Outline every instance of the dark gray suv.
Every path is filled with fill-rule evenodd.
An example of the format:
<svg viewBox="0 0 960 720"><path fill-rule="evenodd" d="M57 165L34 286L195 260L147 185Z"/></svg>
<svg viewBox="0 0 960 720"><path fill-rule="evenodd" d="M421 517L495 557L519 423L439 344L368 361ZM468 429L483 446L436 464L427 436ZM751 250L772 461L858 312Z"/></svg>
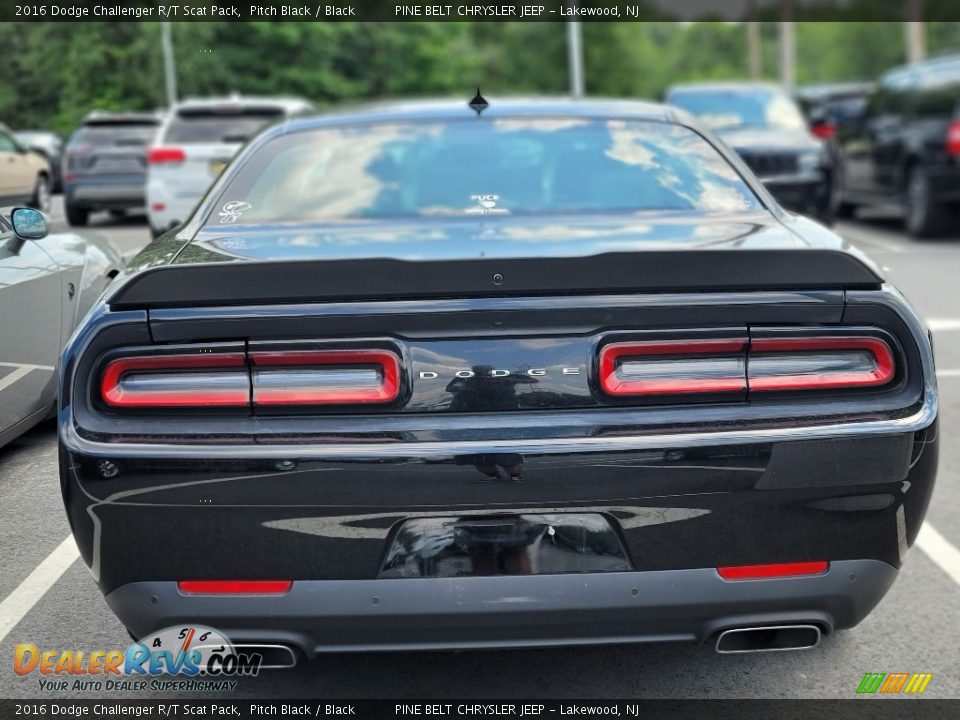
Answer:
<svg viewBox="0 0 960 720"><path fill-rule="evenodd" d="M63 158L63 177L65 212L70 225L86 225L90 211L107 210L120 215L129 208L144 207L145 193L147 148L154 137L162 119L160 115L149 113L133 113L117 114L97 112L87 117L70 138Z"/></svg>

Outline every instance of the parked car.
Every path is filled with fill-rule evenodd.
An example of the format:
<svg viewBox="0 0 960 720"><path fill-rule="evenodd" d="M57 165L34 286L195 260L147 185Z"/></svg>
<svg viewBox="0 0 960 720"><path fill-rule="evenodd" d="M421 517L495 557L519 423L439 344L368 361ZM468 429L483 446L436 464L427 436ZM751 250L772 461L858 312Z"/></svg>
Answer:
<svg viewBox="0 0 960 720"><path fill-rule="evenodd" d="M219 629L234 642L279 643L305 652L675 641L714 642L720 652L801 648L815 645L821 634L858 624L887 592L921 526L933 487L937 458L937 393L928 330L879 270L824 226L784 211L743 163L690 115L662 105L618 101L493 99L479 118L465 102L416 102L291 121L257 135L218 178L183 226L151 242L97 305L65 351L60 411L61 483L74 538L108 604L135 637L142 638L180 618Z"/></svg>
<svg viewBox="0 0 960 720"><path fill-rule="evenodd" d="M938 57L922 62L893 69L882 77L871 94L861 114L838 134L846 171L840 190L841 212L849 215L857 206L892 205L903 207L906 230L918 238L936 236L942 232L960 204L960 60L959 54Z"/></svg>
<svg viewBox="0 0 960 720"><path fill-rule="evenodd" d="M691 112L732 147L785 207L828 224L832 222L835 209L834 166L829 148L823 140L813 135L795 101L777 86L760 83L711 83L695 85L678 85L669 90L666 97L667 102Z"/></svg>
<svg viewBox="0 0 960 720"><path fill-rule="evenodd" d="M826 140L834 139L838 129L846 127L860 118L866 105L868 98L874 87L873 83L865 82L847 82L809 85L798 88L795 95L814 135Z"/></svg>
<svg viewBox="0 0 960 720"><path fill-rule="evenodd" d="M176 105L168 115L157 137L156 145L150 149L147 187L149 224L155 236L187 219L210 185L246 141L266 126L312 110L312 104L298 98L260 97L234 95L226 98L188 99Z"/></svg>
<svg viewBox="0 0 960 720"><path fill-rule="evenodd" d="M51 191L56 194L62 191L61 165L63 140L59 135L53 132L40 130L20 130L15 133L16 138L25 147L44 156L48 161L51 171Z"/></svg>
<svg viewBox="0 0 960 720"><path fill-rule="evenodd" d="M67 144L63 166L65 212L70 225L86 226L90 211L105 210L121 215L130 209L143 207L145 203L146 159L147 149L160 124L161 116L153 113L112 113L96 112L88 116L72 135Z"/></svg>
<svg viewBox="0 0 960 720"><path fill-rule="evenodd" d="M35 209L21 207L0 211L0 447L52 414L56 404L57 370L59 355L69 335L123 265L120 257L108 244L67 233L47 235L46 218Z"/></svg>
<svg viewBox="0 0 960 720"><path fill-rule="evenodd" d="M19 141L8 127L0 122L0 206L5 205L25 204L45 212L50 209L51 195L52 173L49 163L45 157L31 150Z"/></svg>

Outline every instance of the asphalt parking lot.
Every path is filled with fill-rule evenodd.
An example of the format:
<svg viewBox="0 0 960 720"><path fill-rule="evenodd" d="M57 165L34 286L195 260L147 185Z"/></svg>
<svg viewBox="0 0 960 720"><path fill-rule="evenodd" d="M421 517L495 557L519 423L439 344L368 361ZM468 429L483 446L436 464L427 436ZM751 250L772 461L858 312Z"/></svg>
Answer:
<svg viewBox="0 0 960 720"><path fill-rule="evenodd" d="M914 241L903 235L894 216L876 214L837 226L840 233L871 256L915 304L933 328L941 391L941 462L938 484L920 543L909 554L900 578L878 608L857 628L828 637L817 649L800 652L719 657L709 647L639 646L455 653L331 655L289 670L266 671L256 678L243 679L231 697L503 697L850 698L866 672L928 672L934 675L923 697L960 698L960 495L960 385L960 234L932 241ZM54 426L47 422L0 451L0 553L4 559L0 585L0 698L39 697L36 675L17 677L11 668L15 644L31 641L43 649L124 649L130 642L124 629L108 609L73 546L60 498ZM105 214L92 216L90 231L107 236L128 257L149 240L143 217L117 219ZM54 220L63 226L58 197Z"/></svg>

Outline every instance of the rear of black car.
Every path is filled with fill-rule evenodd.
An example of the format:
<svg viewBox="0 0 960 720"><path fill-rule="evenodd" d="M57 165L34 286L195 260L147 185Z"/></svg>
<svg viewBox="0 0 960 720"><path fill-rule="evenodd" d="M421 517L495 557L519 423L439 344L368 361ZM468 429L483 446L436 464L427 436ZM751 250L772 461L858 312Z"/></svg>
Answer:
<svg viewBox="0 0 960 720"><path fill-rule="evenodd" d="M856 625L886 593L921 525L936 472L936 397L930 341L912 310L867 266L848 252L796 245L797 236L823 229L756 208L748 214L664 214L664 218L568 218L562 223L494 216L413 224L418 250L406 244L408 221L283 228L264 251L266 224L212 213L187 247L169 237L152 244L142 265L177 258L134 275L115 289L74 338L64 355L60 417L62 486L68 515L82 555L114 612L136 637L187 619L215 626L236 642L283 643L305 651L489 647L677 640L703 642L729 630L779 628L725 644L721 649L770 649L814 645L820 633ZM585 135L583 118L554 119L497 150L519 159L608 138L636 182L652 163L619 121L604 121ZM256 179L274 176L274 159L258 169L255 143L245 167L213 188L216 210L226 198L258 209ZM407 133L360 131L349 131L370 152L381 140L393 158L417 155ZM396 255L315 259L336 236L338 248L389 241ZM431 153L486 130L473 125L428 128ZM523 254L467 253L461 248L482 238L487 249L532 236L541 238ZM421 184L412 172L403 187L422 190L435 214L450 183ZM279 146L261 138L271 159L305 143L294 128ZM712 172L686 187L716 192L714 176L737 177L714 164ZM532 120L506 117L498 130L530 132ZM371 163L393 178L412 167ZM650 249L624 251L624 232ZM422 257L431 233L438 246L435 260ZM687 152L692 138L668 126ZM497 199L519 208L522 194Z"/></svg>
<svg viewBox="0 0 960 720"><path fill-rule="evenodd" d="M91 115L75 130L65 147L62 162L62 176L65 212L71 225L80 226L86 225L90 211L107 210L119 212L144 206L148 146L157 132L161 119L158 115L147 113L116 114L99 112Z"/></svg>

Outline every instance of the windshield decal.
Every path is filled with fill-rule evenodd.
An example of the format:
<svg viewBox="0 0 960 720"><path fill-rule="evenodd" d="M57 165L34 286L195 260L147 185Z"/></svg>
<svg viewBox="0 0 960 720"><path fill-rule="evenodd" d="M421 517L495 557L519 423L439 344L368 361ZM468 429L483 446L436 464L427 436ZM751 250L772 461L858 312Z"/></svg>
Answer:
<svg viewBox="0 0 960 720"><path fill-rule="evenodd" d="M242 201L231 201L224 204L219 214L220 224L231 224L236 222L241 217L243 213L252 208L252 204Z"/></svg>
<svg viewBox="0 0 960 720"><path fill-rule="evenodd" d="M467 209L465 213L472 214L509 214L509 210L495 207L500 196L493 194L476 194L469 197L477 204L475 206Z"/></svg>

